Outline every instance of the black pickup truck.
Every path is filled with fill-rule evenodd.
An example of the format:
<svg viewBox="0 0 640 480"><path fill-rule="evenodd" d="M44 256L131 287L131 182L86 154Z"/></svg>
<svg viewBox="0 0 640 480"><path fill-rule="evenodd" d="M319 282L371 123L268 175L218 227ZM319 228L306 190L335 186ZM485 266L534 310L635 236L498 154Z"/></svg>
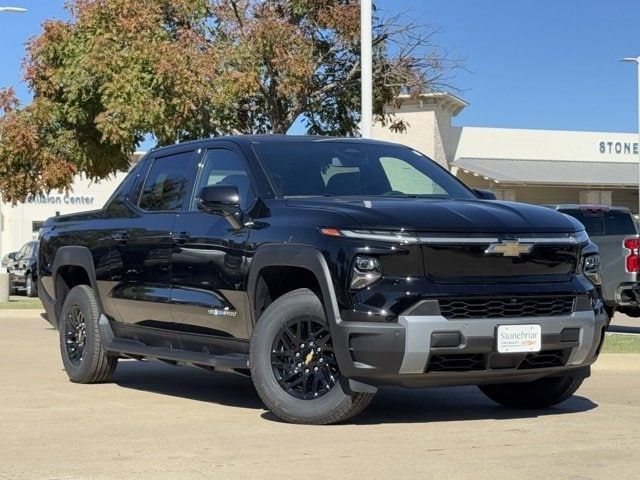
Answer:
<svg viewBox="0 0 640 480"><path fill-rule="evenodd" d="M345 420L366 408L381 385L416 387L476 385L493 400L508 407L539 408L561 403L576 391L597 358L607 320L600 294L597 249L577 220L547 208L491 200L491 194L470 189L422 154L401 145L373 141L311 137L239 136L190 142L154 150L137 164L100 211L50 218L42 229L39 254L38 291L51 322L58 327L63 364L71 381L85 383L109 381L120 358L152 359L250 375L260 397L277 416L289 422L323 424Z"/></svg>

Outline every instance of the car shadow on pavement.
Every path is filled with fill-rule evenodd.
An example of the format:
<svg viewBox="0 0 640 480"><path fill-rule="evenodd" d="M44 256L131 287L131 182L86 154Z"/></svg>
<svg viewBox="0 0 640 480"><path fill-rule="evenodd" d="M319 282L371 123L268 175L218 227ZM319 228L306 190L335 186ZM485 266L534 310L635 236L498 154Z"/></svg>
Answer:
<svg viewBox="0 0 640 480"><path fill-rule="evenodd" d="M474 386L467 387L447 387L416 390L399 388L388 388L380 389L374 400L363 412L345 423L353 425L363 425L403 423L426 423L483 420L501 420L531 418L584 412L597 408L597 404L586 398L579 396L574 396L560 405L549 409L514 409L502 407L489 400ZM277 422L283 422L269 411L262 414L263 418Z"/></svg>
<svg viewBox="0 0 640 480"><path fill-rule="evenodd" d="M165 395L241 408L265 409L248 377L230 373L213 373L190 366L178 367L155 361L146 362L121 360L115 373L114 382L122 387Z"/></svg>
<svg viewBox="0 0 640 480"><path fill-rule="evenodd" d="M413 389L389 388L381 389L372 403L364 412L347 423L359 425L393 423L422 423L489 419L500 420L586 412L598 406L590 400L580 396L574 396L557 407L544 410L519 410L500 407L488 399L475 387L448 387L417 390ZM277 417L266 410L248 377L225 373L211 373L192 367L177 367L155 362L121 361L115 375L115 383L121 387L233 407L261 410L261 415L265 420L281 422Z"/></svg>
<svg viewBox="0 0 640 480"><path fill-rule="evenodd" d="M607 327L607 331L610 332L616 333L633 334L640 335L640 327L629 326L619 325L610 325Z"/></svg>
<svg viewBox="0 0 640 480"><path fill-rule="evenodd" d="M597 404L586 398L576 395L556 407L545 409L515 409L503 407L486 398L475 385L464 387L449 387L414 390L395 388L382 389L368 408L361 414L351 420L351 424L409 423L422 422L426 423L477 420L503 420L525 418L533 418L545 416L585 412L597 408Z"/></svg>

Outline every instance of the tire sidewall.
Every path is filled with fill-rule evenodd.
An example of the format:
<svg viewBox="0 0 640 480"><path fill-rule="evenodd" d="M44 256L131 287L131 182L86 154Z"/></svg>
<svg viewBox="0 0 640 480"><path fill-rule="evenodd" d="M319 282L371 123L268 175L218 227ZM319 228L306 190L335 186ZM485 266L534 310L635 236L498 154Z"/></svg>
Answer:
<svg viewBox="0 0 640 480"><path fill-rule="evenodd" d="M308 315L322 323L326 324L326 318L321 304L317 296L308 291L288 298L284 301L277 301L270 305L261 317L254 330L251 341L250 361L252 378L257 391L267 407L279 416L302 423L312 423L331 416L333 412L343 409L352 402L351 396L345 393L339 380L330 391L318 398L310 400L303 400L292 396L281 387L277 380L271 364L271 351L273 342L284 322L292 318L303 315Z"/></svg>
<svg viewBox="0 0 640 480"><path fill-rule="evenodd" d="M27 276L25 283L25 292L27 297L32 297L34 296L34 292L35 286L33 279L30 273L28 273Z"/></svg>
<svg viewBox="0 0 640 480"><path fill-rule="evenodd" d="M88 297L94 293L88 288L74 287L67 296L63 305L60 317L59 334L61 355L64 367L69 377L73 381L80 381L90 375L94 356L96 355L97 346L95 342L99 313L95 303ZM70 310L76 304L81 310L85 318L85 345L82 359L79 364L75 364L69 359L65 344L66 320L68 314Z"/></svg>

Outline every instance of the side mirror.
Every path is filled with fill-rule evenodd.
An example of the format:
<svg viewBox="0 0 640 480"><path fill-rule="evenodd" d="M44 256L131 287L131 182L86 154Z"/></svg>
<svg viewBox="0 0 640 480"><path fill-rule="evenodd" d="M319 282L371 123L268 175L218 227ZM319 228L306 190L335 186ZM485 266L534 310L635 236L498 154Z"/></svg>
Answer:
<svg viewBox="0 0 640 480"><path fill-rule="evenodd" d="M240 200L237 187L232 185L210 185L202 188L196 198L196 202L199 208L205 212L223 216L230 223L233 228L237 229L242 228L242 221L243 213L240 207Z"/></svg>
<svg viewBox="0 0 640 480"><path fill-rule="evenodd" d="M493 192L485 190L477 189L473 189L476 194L480 199L489 200L497 200L496 196Z"/></svg>
<svg viewBox="0 0 640 480"><path fill-rule="evenodd" d="M8 259L11 260L16 260L18 256L18 252L12 252L8 254Z"/></svg>

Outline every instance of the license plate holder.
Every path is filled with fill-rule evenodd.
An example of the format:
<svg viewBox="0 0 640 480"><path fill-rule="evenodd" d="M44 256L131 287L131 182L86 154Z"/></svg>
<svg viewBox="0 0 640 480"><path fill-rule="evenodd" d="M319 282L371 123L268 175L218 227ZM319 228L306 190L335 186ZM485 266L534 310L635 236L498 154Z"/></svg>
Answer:
<svg viewBox="0 0 640 480"><path fill-rule="evenodd" d="M498 353L520 353L539 352L542 347L541 341L542 339L541 326L537 324L528 324L524 325L499 325L497 328L496 341Z"/></svg>

